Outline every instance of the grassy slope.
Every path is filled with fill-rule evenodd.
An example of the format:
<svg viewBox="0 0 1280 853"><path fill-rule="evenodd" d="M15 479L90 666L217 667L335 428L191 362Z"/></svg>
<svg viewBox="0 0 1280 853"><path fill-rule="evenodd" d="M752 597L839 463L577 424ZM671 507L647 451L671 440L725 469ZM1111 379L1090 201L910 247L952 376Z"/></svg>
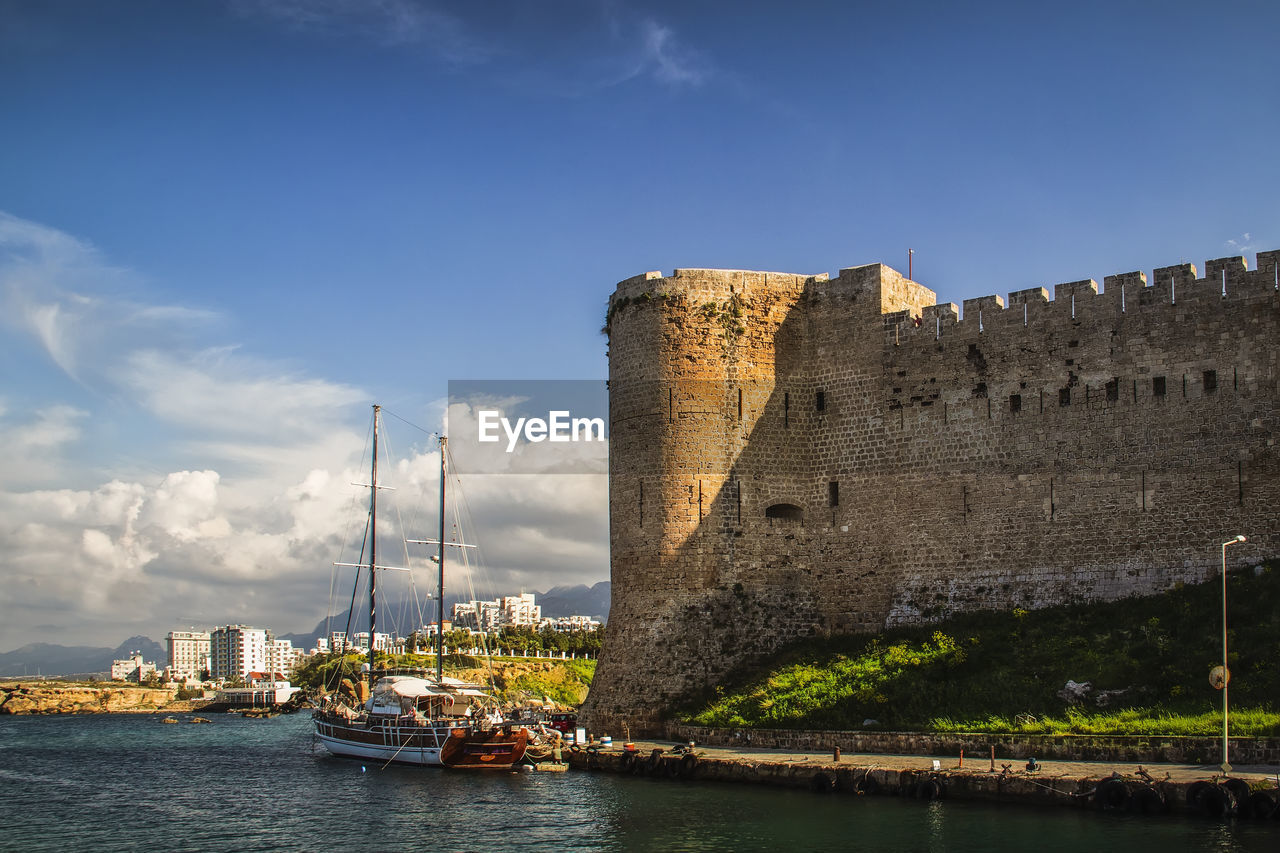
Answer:
<svg viewBox="0 0 1280 853"><path fill-rule="evenodd" d="M881 634L814 639L791 647L769 662L767 669L741 673L680 715L691 723L714 726L778 728L857 729L873 718L882 729L907 730L1210 734L1221 731L1221 694L1207 683L1210 668L1221 661L1221 581L1214 580L1201 585L1180 587L1166 594L1105 604L1077 605L1036 611L966 614L935 625ZM1280 734L1280 653L1280 567L1231 574L1228 585L1232 734ZM1070 680L1091 683L1096 691L1124 690L1103 707L1091 700L1074 710L1055 694Z"/></svg>

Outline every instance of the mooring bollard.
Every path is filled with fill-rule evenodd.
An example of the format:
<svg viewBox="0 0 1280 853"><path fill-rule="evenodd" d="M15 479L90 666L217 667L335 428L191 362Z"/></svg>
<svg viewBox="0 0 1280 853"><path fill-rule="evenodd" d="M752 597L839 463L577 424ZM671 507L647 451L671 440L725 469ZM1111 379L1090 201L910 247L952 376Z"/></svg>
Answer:
<svg viewBox="0 0 1280 853"><path fill-rule="evenodd" d="M835 762L839 762L841 758L841 751L839 746L835 746L833 752L833 757Z"/></svg>
<svg viewBox="0 0 1280 853"><path fill-rule="evenodd" d="M962 769L963 767L964 750L961 747L959 755L959 761L958 768Z"/></svg>

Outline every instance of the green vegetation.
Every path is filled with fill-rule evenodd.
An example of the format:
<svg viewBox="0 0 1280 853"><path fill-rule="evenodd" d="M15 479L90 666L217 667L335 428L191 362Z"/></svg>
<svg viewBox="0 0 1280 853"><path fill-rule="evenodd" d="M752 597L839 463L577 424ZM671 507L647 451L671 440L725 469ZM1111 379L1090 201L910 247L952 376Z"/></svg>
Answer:
<svg viewBox="0 0 1280 853"><path fill-rule="evenodd" d="M847 636L806 640L773 657L767 669L741 672L680 715L690 723L711 726L775 728L858 729L870 718L880 729L1036 733L1212 735L1221 731L1221 694L1208 685L1208 670L1221 662L1221 582L1216 579L1205 584L1178 587L1165 594L1110 603L960 615L932 626L896 630L876 636ZM1280 572L1269 567L1232 574L1228 584L1232 734L1280 735L1280 631ZM1068 680L1091 683L1093 689L1078 708L1057 695Z"/></svg>
<svg viewBox="0 0 1280 853"><path fill-rule="evenodd" d="M555 631L548 628L538 631L530 627L505 626L501 629L497 635L489 639L490 649L510 650L518 653L531 654L535 652L547 652L583 655L588 654L594 655L599 653L603 636L603 629L572 631Z"/></svg>
<svg viewBox="0 0 1280 853"><path fill-rule="evenodd" d="M454 650L486 647L493 653L504 652L533 655L537 652L572 655L598 655L604 630L558 631L508 626L484 640L463 630L448 631L444 636L446 651L443 669L450 673L489 668L485 655L469 655ZM367 656L349 653L341 655L331 654L314 656L291 674L291 682L309 690L325 686L331 690L335 690L343 678L356 679ZM435 657L430 652L429 638L414 634L409 637L408 647L418 651L394 656L380 653L375 656L375 668L379 670L435 670ZM560 661L568 667L567 671L588 673L582 685L583 696L596 666L594 660L570 660ZM548 695L576 695L578 687L571 678L561 688L549 683ZM574 701L562 700L565 705L581 703L579 699Z"/></svg>
<svg viewBox="0 0 1280 853"><path fill-rule="evenodd" d="M538 701L548 699L560 705L577 707L585 699L596 669L596 661L591 658L557 662L545 670L534 670L500 681L500 698L512 701L527 699Z"/></svg>
<svg viewBox="0 0 1280 853"><path fill-rule="evenodd" d="M444 673L470 681L491 684L498 698L507 701L541 700L545 697L561 705L576 706L584 700L595 671L595 659L541 660L522 660L496 659L491 665L486 659L463 655L448 654L444 661ZM322 686L331 691L336 690L344 677L358 682L361 665L366 661L363 655L316 655L293 673L292 682L310 691ZM435 663L433 656L419 654L395 656L380 655L375 663L379 670L418 670L433 672Z"/></svg>

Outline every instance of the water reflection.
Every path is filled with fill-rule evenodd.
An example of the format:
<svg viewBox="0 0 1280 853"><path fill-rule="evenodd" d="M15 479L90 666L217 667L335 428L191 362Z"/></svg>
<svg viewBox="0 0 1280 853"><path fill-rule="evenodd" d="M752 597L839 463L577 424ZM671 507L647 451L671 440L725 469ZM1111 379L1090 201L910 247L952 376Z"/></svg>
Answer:
<svg viewBox="0 0 1280 853"><path fill-rule="evenodd" d="M1183 850L1272 851L1280 835L1280 822L1229 822L1098 813L1087 809L1057 809L851 795L574 772L563 774L474 774L364 764L311 752L308 723L303 715L256 722L224 717L207 726L164 726L145 716L59 718L0 718L0 812L6 816L3 848L36 852L91 846L96 852L137 849L141 839L161 839L164 850L293 850L304 849L530 851L818 851L841 850L948 853L972 851Z"/></svg>

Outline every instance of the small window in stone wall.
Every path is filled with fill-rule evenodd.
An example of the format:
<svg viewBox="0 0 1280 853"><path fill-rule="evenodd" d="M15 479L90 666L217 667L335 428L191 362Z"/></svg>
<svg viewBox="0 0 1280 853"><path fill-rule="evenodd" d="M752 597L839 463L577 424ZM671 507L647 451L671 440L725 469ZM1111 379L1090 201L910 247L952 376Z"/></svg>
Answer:
<svg viewBox="0 0 1280 853"><path fill-rule="evenodd" d="M1217 386L1217 379L1216 370L1207 370L1203 372L1203 385L1204 393L1208 394L1216 392Z"/></svg>
<svg viewBox="0 0 1280 853"><path fill-rule="evenodd" d="M837 507L839 504L839 485L838 481L830 481L828 488L828 501L830 507Z"/></svg>
<svg viewBox="0 0 1280 853"><path fill-rule="evenodd" d="M765 517L771 519L778 519L802 521L804 513L802 508L792 504L780 503L768 506L765 511Z"/></svg>
<svg viewBox="0 0 1280 853"><path fill-rule="evenodd" d="M1020 394L1012 394L1009 398L1009 406L1010 412L1015 413L1020 412L1022 407L1022 400Z"/></svg>
<svg viewBox="0 0 1280 853"><path fill-rule="evenodd" d="M1163 376L1159 376L1152 379L1152 393L1154 397L1162 398L1166 396L1166 378Z"/></svg>
<svg viewBox="0 0 1280 853"><path fill-rule="evenodd" d="M1059 403L1060 407L1069 407L1071 400L1071 392L1069 387L1060 389L1059 396Z"/></svg>
<svg viewBox="0 0 1280 853"><path fill-rule="evenodd" d="M1106 395L1107 402L1114 402L1118 401L1119 391L1118 379L1112 379L1111 381L1107 382L1105 387Z"/></svg>
<svg viewBox="0 0 1280 853"><path fill-rule="evenodd" d="M818 390L816 393L815 403L817 412L825 412L825 390Z"/></svg>

